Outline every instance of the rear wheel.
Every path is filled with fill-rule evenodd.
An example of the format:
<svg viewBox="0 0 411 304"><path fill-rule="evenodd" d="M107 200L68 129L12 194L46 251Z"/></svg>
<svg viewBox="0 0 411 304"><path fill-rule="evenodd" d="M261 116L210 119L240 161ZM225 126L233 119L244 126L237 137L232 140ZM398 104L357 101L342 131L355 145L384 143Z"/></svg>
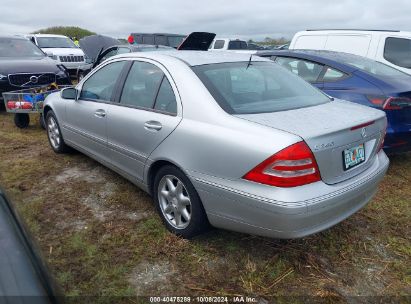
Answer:
<svg viewBox="0 0 411 304"><path fill-rule="evenodd" d="M60 128L55 115L53 111L50 110L47 114L46 119L46 126L48 139L51 146L55 153L65 153L71 150L70 149L70 148L66 145L62 136Z"/></svg>
<svg viewBox="0 0 411 304"><path fill-rule="evenodd" d="M28 127L30 122L30 118L29 114L25 113L16 113L14 116L14 122L17 127L22 129Z"/></svg>
<svg viewBox="0 0 411 304"><path fill-rule="evenodd" d="M153 193L154 191L154 199L156 203L156 207L162 219L168 230L177 235L187 238L191 238L208 230L209 224L206 214L198 194L190 181L180 169L170 165L161 168L157 173L154 182Z"/></svg>

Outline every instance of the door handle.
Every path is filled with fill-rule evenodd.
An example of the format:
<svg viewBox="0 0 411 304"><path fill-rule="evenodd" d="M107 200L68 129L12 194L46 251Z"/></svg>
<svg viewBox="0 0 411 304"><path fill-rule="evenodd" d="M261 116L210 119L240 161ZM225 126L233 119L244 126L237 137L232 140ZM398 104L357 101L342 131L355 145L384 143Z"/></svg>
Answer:
<svg viewBox="0 0 411 304"><path fill-rule="evenodd" d="M100 109L101 110L97 110L94 114L96 117L103 118L106 116L106 112L105 111Z"/></svg>
<svg viewBox="0 0 411 304"><path fill-rule="evenodd" d="M156 121L147 121L144 125L145 129L150 130L158 131L162 129L162 124L160 122Z"/></svg>

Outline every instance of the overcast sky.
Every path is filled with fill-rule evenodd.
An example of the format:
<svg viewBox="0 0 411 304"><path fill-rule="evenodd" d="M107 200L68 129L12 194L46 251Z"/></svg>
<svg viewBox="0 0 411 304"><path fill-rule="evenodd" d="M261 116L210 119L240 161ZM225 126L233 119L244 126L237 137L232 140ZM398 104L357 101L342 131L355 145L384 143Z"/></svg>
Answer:
<svg viewBox="0 0 411 304"><path fill-rule="evenodd" d="M188 33L195 31L206 31L215 32L219 36L231 36L261 40L267 37L279 38L283 36L289 38L299 30L314 28L362 28L411 30L410 14L411 10L411 1L407 0L291 0L272 1L266 0L207 0L203 1L189 0L61 0L54 1L36 0L0 0L0 33L28 33L43 28L60 25L75 25L99 33L124 38L131 32L149 32Z"/></svg>

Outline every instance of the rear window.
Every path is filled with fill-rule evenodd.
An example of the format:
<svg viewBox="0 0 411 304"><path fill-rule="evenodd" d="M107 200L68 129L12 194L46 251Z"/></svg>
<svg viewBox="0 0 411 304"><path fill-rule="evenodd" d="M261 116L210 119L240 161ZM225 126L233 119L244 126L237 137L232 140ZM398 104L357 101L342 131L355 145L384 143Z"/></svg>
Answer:
<svg viewBox="0 0 411 304"><path fill-rule="evenodd" d="M230 41L228 45L228 49L231 50L238 50L247 49L247 43L245 41L235 40L234 41Z"/></svg>
<svg viewBox="0 0 411 304"><path fill-rule="evenodd" d="M328 102L330 99L311 85L296 75L287 71L278 65L272 62L252 62L249 66L249 62L237 62L233 63L228 63L212 64L192 67L195 72L222 108L227 112L231 114L247 114L262 113L282 111L318 105Z"/></svg>
<svg viewBox="0 0 411 304"><path fill-rule="evenodd" d="M398 66L406 68L411 68L411 39L397 38L390 37L386 39L384 51L384 58L388 61Z"/></svg>
<svg viewBox="0 0 411 304"><path fill-rule="evenodd" d="M408 75L396 69L382 63L363 57L352 55L336 55L340 57L335 59L341 59L341 62L352 66L359 69L364 72L377 76L385 77L389 76L390 77L404 77L408 76Z"/></svg>

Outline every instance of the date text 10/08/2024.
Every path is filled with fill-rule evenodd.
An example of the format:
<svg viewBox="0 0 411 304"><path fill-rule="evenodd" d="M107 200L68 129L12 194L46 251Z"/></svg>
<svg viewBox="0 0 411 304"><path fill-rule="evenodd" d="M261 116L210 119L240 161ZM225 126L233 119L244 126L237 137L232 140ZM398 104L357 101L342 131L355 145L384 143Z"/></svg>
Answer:
<svg viewBox="0 0 411 304"><path fill-rule="evenodd" d="M150 303L258 303L257 299L253 297L241 296L234 296L230 297L222 296L207 296L185 297L166 296L164 297L150 297L149 299Z"/></svg>

